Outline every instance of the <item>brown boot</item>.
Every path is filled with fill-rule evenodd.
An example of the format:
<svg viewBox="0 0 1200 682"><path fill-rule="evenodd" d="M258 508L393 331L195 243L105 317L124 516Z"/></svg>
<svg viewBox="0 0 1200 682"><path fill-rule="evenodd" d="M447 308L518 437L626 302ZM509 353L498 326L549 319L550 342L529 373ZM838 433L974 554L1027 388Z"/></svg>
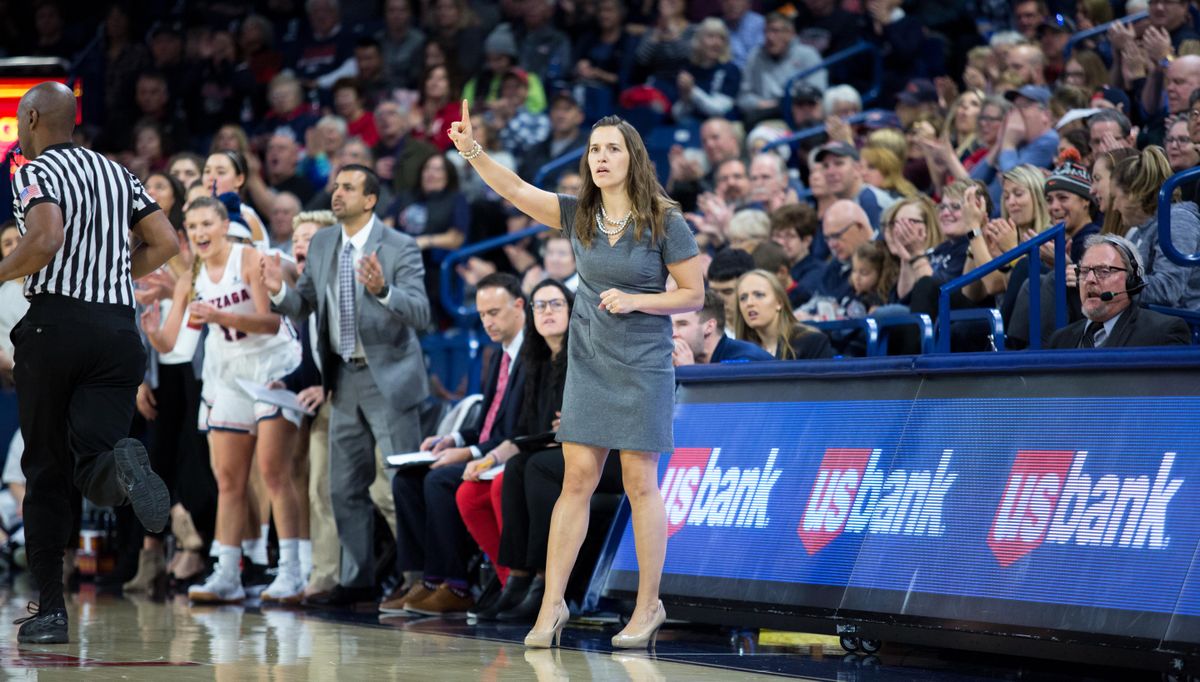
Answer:
<svg viewBox="0 0 1200 682"><path fill-rule="evenodd" d="M431 595L435 592L425 587L423 581L417 581L411 588L399 594L395 592L387 596L380 604L379 609L381 613L394 615L405 613L405 604L420 601Z"/></svg>
<svg viewBox="0 0 1200 682"><path fill-rule="evenodd" d="M418 600L410 600L405 603L404 609L409 612L423 615L449 617L465 617L469 609L474 606L474 601L469 594L462 596L456 595L447 582L443 584L431 594Z"/></svg>
<svg viewBox="0 0 1200 682"><path fill-rule="evenodd" d="M165 561L161 550L143 548L140 552L137 572L133 579L123 584L123 591L133 593L151 593L166 577Z"/></svg>
<svg viewBox="0 0 1200 682"><path fill-rule="evenodd" d="M193 551L200 551L203 547L203 540L198 532L188 511L180 504L176 504L171 509L171 531L178 541L181 548Z"/></svg>

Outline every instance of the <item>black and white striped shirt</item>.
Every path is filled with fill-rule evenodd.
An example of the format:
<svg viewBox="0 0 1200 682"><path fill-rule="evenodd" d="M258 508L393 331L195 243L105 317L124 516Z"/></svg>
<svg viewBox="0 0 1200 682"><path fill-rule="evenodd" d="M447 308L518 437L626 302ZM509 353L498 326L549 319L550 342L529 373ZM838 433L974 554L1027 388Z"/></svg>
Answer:
<svg viewBox="0 0 1200 682"><path fill-rule="evenodd" d="M95 303L134 305L130 239L132 226L159 208L138 179L124 167L100 154L68 143L50 146L35 159L21 166L13 176L13 207L19 230L24 235L26 211L39 203L54 202L62 211L65 236L63 246L46 267L25 280L26 297L44 293L53 293Z"/></svg>

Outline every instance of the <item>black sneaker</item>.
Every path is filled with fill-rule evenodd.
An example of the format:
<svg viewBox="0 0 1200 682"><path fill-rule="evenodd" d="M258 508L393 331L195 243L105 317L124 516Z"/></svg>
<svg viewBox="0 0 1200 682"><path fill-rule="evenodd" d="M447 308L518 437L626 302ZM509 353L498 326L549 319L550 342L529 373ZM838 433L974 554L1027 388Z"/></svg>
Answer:
<svg viewBox="0 0 1200 682"><path fill-rule="evenodd" d="M27 610L31 615L15 620L13 624L20 624L18 635L18 642L33 644L55 644L68 643L68 624L66 611L62 608L54 609L45 613L40 613L38 606L31 602L27 604Z"/></svg>
<svg viewBox="0 0 1200 682"><path fill-rule="evenodd" d="M168 491L162 479L151 469L146 449L137 439L126 438L118 442L114 450L117 478L128 498L136 515L148 532L155 533L161 532L166 525L169 517L170 500Z"/></svg>

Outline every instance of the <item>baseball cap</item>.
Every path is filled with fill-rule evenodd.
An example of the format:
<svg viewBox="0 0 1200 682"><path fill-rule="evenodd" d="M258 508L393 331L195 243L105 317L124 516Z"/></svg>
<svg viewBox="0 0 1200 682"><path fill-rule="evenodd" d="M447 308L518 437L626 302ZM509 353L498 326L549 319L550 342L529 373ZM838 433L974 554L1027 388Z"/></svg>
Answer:
<svg viewBox="0 0 1200 682"><path fill-rule="evenodd" d="M1131 105L1130 101L1126 93L1119 89L1108 85L1104 85L1092 96L1092 102L1094 103L1100 100L1104 100L1127 115L1130 115Z"/></svg>
<svg viewBox="0 0 1200 682"><path fill-rule="evenodd" d="M519 81L523 86L528 86L529 82L529 77L526 71L517 67L513 67L504 74L504 79L513 78Z"/></svg>
<svg viewBox="0 0 1200 682"><path fill-rule="evenodd" d="M802 80L797 80L792 86L789 94L793 103L818 103L822 101L822 94L820 90L811 84Z"/></svg>
<svg viewBox="0 0 1200 682"><path fill-rule="evenodd" d="M551 108L555 104L561 101L568 102L576 107L580 106L573 93L567 89L559 89L553 93L550 99L550 104Z"/></svg>
<svg viewBox="0 0 1200 682"><path fill-rule="evenodd" d="M1041 36L1044 32L1049 31L1071 34L1075 33L1077 29L1075 22L1070 18L1062 14L1055 14L1044 21L1037 29L1037 35Z"/></svg>
<svg viewBox="0 0 1200 682"><path fill-rule="evenodd" d="M1016 90L1010 90L1005 93L1005 99L1011 102L1015 102L1018 97L1022 97L1037 102L1043 107L1047 107L1051 98L1050 90L1044 86L1032 85L1025 85Z"/></svg>
<svg viewBox="0 0 1200 682"><path fill-rule="evenodd" d="M898 115L891 111L883 110L871 111L865 113L861 125L868 129L875 130L887 128L901 129L902 125Z"/></svg>
<svg viewBox="0 0 1200 682"><path fill-rule="evenodd" d="M924 104L938 103L938 93L936 87L932 81L928 79L915 79L909 82L904 89L897 96L897 100L903 104L913 106Z"/></svg>
<svg viewBox="0 0 1200 682"><path fill-rule="evenodd" d="M842 157L852 158L857 161L860 157L858 150L853 146L843 142L829 142L817 148L813 157L818 162L823 161L824 157L831 155Z"/></svg>

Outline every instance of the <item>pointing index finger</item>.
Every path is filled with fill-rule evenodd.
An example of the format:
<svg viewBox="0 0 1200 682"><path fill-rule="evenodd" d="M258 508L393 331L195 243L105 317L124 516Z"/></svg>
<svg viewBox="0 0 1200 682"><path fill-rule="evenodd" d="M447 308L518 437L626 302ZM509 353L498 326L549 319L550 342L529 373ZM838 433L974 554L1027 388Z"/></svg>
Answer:
<svg viewBox="0 0 1200 682"><path fill-rule="evenodd" d="M470 122L470 118L468 106L468 102L466 98L462 99L461 120L464 124L468 124Z"/></svg>

